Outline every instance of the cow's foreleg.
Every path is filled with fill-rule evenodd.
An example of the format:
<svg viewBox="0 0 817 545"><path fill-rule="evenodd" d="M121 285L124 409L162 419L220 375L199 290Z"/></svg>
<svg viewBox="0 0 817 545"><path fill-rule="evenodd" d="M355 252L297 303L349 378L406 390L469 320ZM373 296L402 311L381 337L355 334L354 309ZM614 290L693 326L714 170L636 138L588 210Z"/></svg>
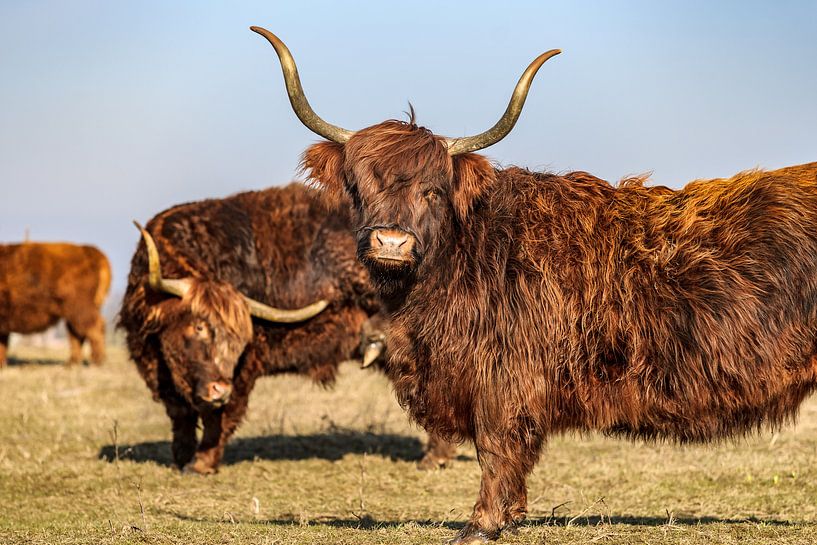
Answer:
<svg viewBox="0 0 817 545"><path fill-rule="evenodd" d="M0 333L0 368L5 367L7 362L7 351L9 336L9 334L4 333Z"/></svg>
<svg viewBox="0 0 817 545"><path fill-rule="evenodd" d="M425 452L424 456L418 463L418 469L425 470L431 470L441 468L448 466L453 458L456 454L457 445L443 439L434 433L430 433L428 437L428 442L425 448Z"/></svg>
<svg viewBox="0 0 817 545"><path fill-rule="evenodd" d="M185 471L189 471L201 474L212 474L217 472L226 444L242 420L247 408L247 397L237 398L233 395L233 400L220 410L210 412L202 415L202 423L204 428L202 438L193 460L185 467Z"/></svg>
<svg viewBox="0 0 817 545"><path fill-rule="evenodd" d="M171 418L173 437L171 448L174 463L179 469L183 469L193 457L196 450L197 443L196 432L196 426L198 419L198 413L191 407L172 404L167 404L166 409L167 414Z"/></svg>
<svg viewBox="0 0 817 545"><path fill-rule="evenodd" d="M455 545L475 544L497 539L503 529L513 528L525 519L527 508L527 499L526 478L531 471L539 454L541 440L529 435L509 433L490 437L477 436L475 440L478 458L482 472L480 492L472 514L468 522L461 532L449 544Z"/></svg>

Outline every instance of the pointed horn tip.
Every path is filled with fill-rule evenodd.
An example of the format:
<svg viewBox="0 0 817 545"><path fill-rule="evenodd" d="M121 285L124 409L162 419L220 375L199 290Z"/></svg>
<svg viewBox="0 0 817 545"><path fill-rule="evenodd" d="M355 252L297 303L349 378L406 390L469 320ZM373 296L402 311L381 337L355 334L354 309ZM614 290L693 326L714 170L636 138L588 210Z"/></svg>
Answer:
<svg viewBox="0 0 817 545"><path fill-rule="evenodd" d="M136 228L140 230L140 232L144 230L144 229L140 223L137 220L133 219L132 222Z"/></svg>
<svg viewBox="0 0 817 545"><path fill-rule="evenodd" d="M375 342L369 344L365 349L361 364L361 368L363 369L367 368L373 364L379 357L382 353L384 348L382 342Z"/></svg>

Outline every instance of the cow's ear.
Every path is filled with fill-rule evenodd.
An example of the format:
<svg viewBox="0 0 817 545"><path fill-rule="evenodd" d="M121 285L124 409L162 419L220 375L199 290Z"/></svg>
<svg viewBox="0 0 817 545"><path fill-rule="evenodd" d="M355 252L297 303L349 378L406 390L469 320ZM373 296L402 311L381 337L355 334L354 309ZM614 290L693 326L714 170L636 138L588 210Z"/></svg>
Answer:
<svg viewBox="0 0 817 545"><path fill-rule="evenodd" d="M453 184L452 203L459 218L462 222L472 209L474 204L495 181L496 177L495 170L489 161L483 156L469 153L453 156Z"/></svg>
<svg viewBox="0 0 817 545"><path fill-rule="evenodd" d="M344 145L333 142L323 141L310 146L304 153L301 159L301 170L305 174L310 185L321 190L330 204L337 205L344 197L344 173L343 169L344 157Z"/></svg>
<svg viewBox="0 0 817 545"><path fill-rule="evenodd" d="M165 309L163 305L156 305L149 307L148 313L141 326L142 334L155 334L160 332L162 328L162 324L166 321L167 309Z"/></svg>

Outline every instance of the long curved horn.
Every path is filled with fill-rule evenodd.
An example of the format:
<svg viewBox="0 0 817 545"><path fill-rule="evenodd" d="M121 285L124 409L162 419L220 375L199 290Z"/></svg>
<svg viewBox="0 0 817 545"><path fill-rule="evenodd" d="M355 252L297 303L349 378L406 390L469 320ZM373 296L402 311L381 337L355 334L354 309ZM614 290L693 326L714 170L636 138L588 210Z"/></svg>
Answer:
<svg viewBox="0 0 817 545"><path fill-rule="evenodd" d="M139 229L145 242L147 250L149 267L148 282L152 289L174 295L182 298L189 290L191 286L189 279L165 279L162 277L158 250L152 237L138 222L134 221L134 225Z"/></svg>
<svg viewBox="0 0 817 545"><path fill-rule="evenodd" d="M246 296L241 295L248 304L251 315L258 318L272 322L283 323L291 323L304 321L310 319L324 310L328 305L328 301L321 300L299 309L289 310L278 309L252 299Z"/></svg>
<svg viewBox="0 0 817 545"><path fill-rule="evenodd" d="M287 310L272 307L241 294L249 309L251 315L271 322L286 323L300 322L313 317L325 309L328 305L328 301L322 300L299 309ZM145 241L148 254L149 268L148 281L151 288L183 298L191 286L189 279L164 279L161 274L158 250L152 237L137 221L133 222L140 231Z"/></svg>
<svg viewBox="0 0 817 545"><path fill-rule="evenodd" d="M461 138L446 138L446 143L449 155L455 155L480 150L492 145L504 138L512 130L520 115L526 99L532 81L540 67L548 60L562 51L554 49L544 53L535 59L524 72L517 83L505 112L498 122L492 127L483 133L473 136Z"/></svg>
<svg viewBox="0 0 817 545"><path fill-rule="evenodd" d="M267 39L275 50L279 58L284 77L289 99L293 109L300 120L308 129L327 139L341 144L346 142L355 133L328 123L318 116L310 106L303 91L294 59L286 45L276 36L266 29L251 25L250 30L259 34Z"/></svg>

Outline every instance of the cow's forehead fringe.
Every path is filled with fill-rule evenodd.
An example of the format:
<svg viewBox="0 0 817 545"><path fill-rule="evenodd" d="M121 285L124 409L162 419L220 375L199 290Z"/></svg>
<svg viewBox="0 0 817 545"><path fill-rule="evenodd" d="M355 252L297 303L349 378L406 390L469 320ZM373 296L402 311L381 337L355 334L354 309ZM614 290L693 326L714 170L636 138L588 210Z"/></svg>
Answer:
<svg viewBox="0 0 817 545"><path fill-rule="evenodd" d="M450 178L452 167L452 162L448 154L443 138L433 134L430 130L413 124L395 120L389 120L357 132L346 146L347 165L360 165L379 176L397 176L411 178L423 172L442 173Z"/></svg>
<svg viewBox="0 0 817 545"><path fill-rule="evenodd" d="M194 281L191 288L185 296L184 300L190 307L192 313L203 317L212 323L222 323L231 334L243 339L249 339L252 335L252 325L249 310L239 292L230 285L211 281Z"/></svg>

